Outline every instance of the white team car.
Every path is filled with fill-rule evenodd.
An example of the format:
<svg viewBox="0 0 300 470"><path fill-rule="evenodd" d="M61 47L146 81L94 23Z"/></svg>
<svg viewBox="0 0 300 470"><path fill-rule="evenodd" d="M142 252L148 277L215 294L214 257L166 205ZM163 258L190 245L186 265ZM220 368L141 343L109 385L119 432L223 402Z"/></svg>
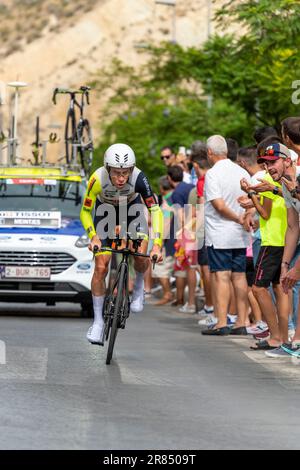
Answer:
<svg viewBox="0 0 300 470"><path fill-rule="evenodd" d="M91 316L92 306L90 288L94 265L92 255L87 248L89 241L79 219L80 210L85 190L85 183L78 173L60 168L11 168L0 168L0 301L25 302L45 302L49 305L54 305L58 301L81 303L83 316Z"/></svg>

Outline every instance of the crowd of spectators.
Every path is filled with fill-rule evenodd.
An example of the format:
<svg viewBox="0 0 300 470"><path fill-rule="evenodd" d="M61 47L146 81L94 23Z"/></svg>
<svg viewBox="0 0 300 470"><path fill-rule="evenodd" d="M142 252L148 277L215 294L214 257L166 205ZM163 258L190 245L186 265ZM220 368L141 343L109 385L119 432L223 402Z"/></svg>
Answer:
<svg viewBox="0 0 300 470"><path fill-rule="evenodd" d="M164 216L164 242L163 247L164 261L151 272L147 283L149 296L160 289L161 296L150 302L156 306L170 306L182 313L194 315L203 336L252 335L255 340L250 348L263 351L270 357L300 356L300 324L297 320L299 299L300 273L299 217L300 209L300 117L290 117L281 122L281 130L270 127L258 128L255 132L249 146L241 147L234 139L216 135L211 136L205 141L195 141L188 150L181 146L176 153L171 146L162 147L160 156L165 166L165 174L159 178L160 203Z"/></svg>

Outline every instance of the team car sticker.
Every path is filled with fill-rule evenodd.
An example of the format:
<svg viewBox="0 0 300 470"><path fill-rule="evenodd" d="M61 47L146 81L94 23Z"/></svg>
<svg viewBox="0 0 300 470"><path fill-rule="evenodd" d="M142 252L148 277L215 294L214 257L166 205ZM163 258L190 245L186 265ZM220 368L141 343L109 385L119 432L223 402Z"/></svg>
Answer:
<svg viewBox="0 0 300 470"><path fill-rule="evenodd" d="M0 211L0 228L9 227L18 227L22 228L27 227L54 228L61 228L61 213L57 211Z"/></svg>
<svg viewBox="0 0 300 470"><path fill-rule="evenodd" d="M57 184L57 180L38 178L10 178L6 179L6 184L19 185L27 185L25 184L32 185L49 185L54 186Z"/></svg>

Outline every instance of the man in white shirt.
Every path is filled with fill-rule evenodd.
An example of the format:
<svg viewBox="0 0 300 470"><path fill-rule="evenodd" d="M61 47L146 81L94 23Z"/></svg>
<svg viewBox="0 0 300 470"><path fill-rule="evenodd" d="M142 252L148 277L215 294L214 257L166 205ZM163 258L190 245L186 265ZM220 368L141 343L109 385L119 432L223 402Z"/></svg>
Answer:
<svg viewBox="0 0 300 470"><path fill-rule="evenodd" d="M205 196L205 236L212 282L212 289L214 297L215 314L217 318L217 323L213 328L203 331L202 334L222 336L230 334L238 335L247 334L245 325L248 309L247 284L245 272L246 268L246 248L250 242L249 234L243 229L244 211L236 201L243 193L240 187L240 179L248 177L248 173L239 166L227 158L227 145L225 139L221 136L216 135L208 138L207 145L209 162L212 167L206 174L204 190ZM230 299L230 281L232 281L235 293L238 313L236 327L231 329L227 325L227 316Z"/></svg>

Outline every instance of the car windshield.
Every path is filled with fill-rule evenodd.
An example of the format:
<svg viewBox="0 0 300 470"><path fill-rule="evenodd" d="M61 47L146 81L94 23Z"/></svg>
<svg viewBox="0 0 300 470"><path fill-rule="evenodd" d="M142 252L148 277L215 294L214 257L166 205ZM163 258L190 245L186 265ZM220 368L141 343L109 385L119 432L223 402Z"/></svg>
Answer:
<svg viewBox="0 0 300 470"><path fill-rule="evenodd" d="M0 184L0 205L1 211L60 211L62 217L77 218L78 220L85 189L83 183L63 180L34 180L36 181L22 179L22 184L19 179L16 184L15 180L3 180Z"/></svg>

